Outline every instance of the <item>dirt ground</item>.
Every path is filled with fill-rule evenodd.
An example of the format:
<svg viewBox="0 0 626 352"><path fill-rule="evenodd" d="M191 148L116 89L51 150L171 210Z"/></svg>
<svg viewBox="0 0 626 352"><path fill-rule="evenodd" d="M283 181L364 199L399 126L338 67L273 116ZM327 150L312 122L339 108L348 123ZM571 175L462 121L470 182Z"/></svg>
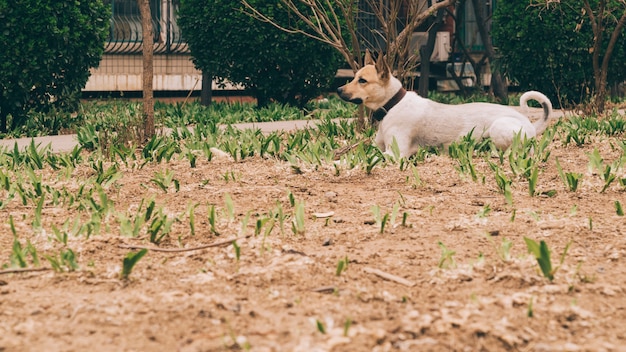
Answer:
<svg viewBox="0 0 626 352"><path fill-rule="evenodd" d="M551 146L552 155L539 174L538 192L556 190L556 196L529 196L526 183L517 179L513 183L513 205L509 205L496 186L493 173L485 161L477 158L478 183L456 171L456 161L445 155L433 155L417 165L418 179L410 169L400 170L397 165L377 166L369 176L361 169L343 170L336 176L334 167L303 167L301 174L293 173L289 163L256 157L236 163L225 158L199 162L194 169L184 159L137 169L123 169L124 176L106 191L117 212L136 212L142 199L155 195L156 203L180 218L158 248L187 249L238 237L239 260L232 244L179 252L150 252L136 264L128 281L118 279L127 245L153 246L143 234L140 238L123 237L113 218L99 235L70 237L66 246L76 253L80 270L56 274L53 270L0 275L0 351L214 351L233 350L274 351L626 351L626 218L616 215L615 200L626 205L625 189L616 182L602 194L603 180L588 169L589 154L596 146L607 163L619 156L615 138L600 137L584 147L563 146L557 137ZM32 233L32 208L15 200L2 210L0 263L8 263L13 241L7 215L14 215L19 240L29 239L41 254L57 252L63 246L51 239L50 228L76 215L63 207L44 206L43 233ZM572 244L552 282L542 276L535 259L528 252L523 236L548 243L555 266L568 242ZM42 178L56 187L77 187L78 181L94 174L92 168L81 166L67 179L46 168ZM568 192L555 167L556 156L565 170L584 173L578 191ZM305 233L292 233L292 199L305 204ZM150 180L168 168L181 187L163 192ZM286 218L282 233L278 220L266 237L269 224L260 220L278 214L281 208ZM210 232L209 205L215 206L219 237ZM504 238L513 242L507 262L498 254ZM390 216L382 234L372 208ZM187 210L195 203L195 235L191 236ZM225 195L232 196L235 218L229 221ZM444 257L439 242L455 254ZM337 275L339 262L348 259L344 271ZM261 222L260 234L254 236L257 219ZM241 231L248 213L249 221Z"/></svg>

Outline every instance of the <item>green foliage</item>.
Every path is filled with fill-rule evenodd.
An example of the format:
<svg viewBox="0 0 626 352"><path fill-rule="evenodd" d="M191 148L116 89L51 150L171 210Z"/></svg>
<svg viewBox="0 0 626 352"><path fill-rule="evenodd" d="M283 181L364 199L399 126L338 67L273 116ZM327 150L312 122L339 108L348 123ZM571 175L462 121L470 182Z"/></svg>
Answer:
<svg viewBox="0 0 626 352"><path fill-rule="evenodd" d="M529 1L498 1L494 15L492 29L493 40L499 51L501 58L499 63L509 77L516 81L521 90L539 90L548 96L556 106L582 102L589 97L594 85L592 58L589 48L593 47L592 29L586 14L582 10L582 0L569 1L560 6L546 6L545 1L531 0L529 6ZM626 66L622 65L626 58L626 52L623 45L617 44L609 67L608 84L622 82L626 76ZM603 48L607 45L610 35L604 35ZM612 31L615 24L608 25L607 31Z"/></svg>
<svg viewBox="0 0 626 352"><path fill-rule="evenodd" d="M25 124L27 112L32 109L42 111L48 110L54 107L69 108L75 105L79 93L89 77L89 69L98 65L104 50L104 42L107 36L110 16L110 3L100 0L80 1L26 0L0 0L0 74L0 133L15 129ZM59 121L51 121L52 125L58 125Z"/></svg>
<svg viewBox="0 0 626 352"><path fill-rule="evenodd" d="M308 101L328 89L333 79L340 62L338 54L334 48L301 34L290 34L282 31L267 23L257 20L246 14L243 5L237 2L214 0L182 0L180 5L178 23L191 50L196 67L213 76L223 83L226 79L232 82L241 84L252 92L256 97L260 106L265 106L272 101L303 107ZM258 10L270 16L280 24L306 27L280 5L270 0L253 0L248 2Z"/></svg>

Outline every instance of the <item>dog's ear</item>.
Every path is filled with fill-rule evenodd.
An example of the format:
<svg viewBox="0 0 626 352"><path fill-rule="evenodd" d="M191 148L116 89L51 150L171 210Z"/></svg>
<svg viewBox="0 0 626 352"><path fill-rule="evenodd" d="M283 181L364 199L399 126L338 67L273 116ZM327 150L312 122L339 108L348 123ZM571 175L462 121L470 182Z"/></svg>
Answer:
<svg viewBox="0 0 626 352"><path fill-rule="evenodd" d="M370 49L366 49L365 53L364 64L365 65L375 65L375 63L373 59L369 50Z"/></svg>
<svg viewBox="0 0 626 352"><path fill-rule="evenodd" d="M379 76L379 79L384 82L385 81L389 80L390 73L390 69L388 65L385 57L381 54L379 57L378 61L376 63L376 69Z"/></svg>

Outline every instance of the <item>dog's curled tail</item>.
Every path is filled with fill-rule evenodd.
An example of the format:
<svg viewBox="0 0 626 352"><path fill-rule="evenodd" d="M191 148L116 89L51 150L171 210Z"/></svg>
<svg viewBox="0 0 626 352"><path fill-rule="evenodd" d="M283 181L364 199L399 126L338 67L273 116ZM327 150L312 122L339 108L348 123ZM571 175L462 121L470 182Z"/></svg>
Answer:
<svg viewBox="0 0 626 352"><path fill-rule="evenodd" d="M530 100L534 100L540 103L543 108L544 114L543 118L538 120L534 124L536 131L537 135L543 132L547 128L552 112L552 105L549 99L543 94L537 91L528 91L523 94L520 98L520 107L527 110L528 108L527 102Z"/></svg>

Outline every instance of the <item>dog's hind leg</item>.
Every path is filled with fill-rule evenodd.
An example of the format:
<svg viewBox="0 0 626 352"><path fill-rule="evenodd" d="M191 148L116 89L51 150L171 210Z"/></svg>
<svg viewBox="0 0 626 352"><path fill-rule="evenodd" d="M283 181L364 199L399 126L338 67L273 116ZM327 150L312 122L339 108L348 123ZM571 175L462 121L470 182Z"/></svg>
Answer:
<svg viewBox="0 0 626 352"><path fill-rule="evenodd" d="M530 122L525 123L525 122L515 118L499 118L493 122L486 132L485 137L490 137L497 148L503 150L508 148L512 143L514 138L518 133L522 137L531 138L535 137L536 133L534 128Z"/></svg>

